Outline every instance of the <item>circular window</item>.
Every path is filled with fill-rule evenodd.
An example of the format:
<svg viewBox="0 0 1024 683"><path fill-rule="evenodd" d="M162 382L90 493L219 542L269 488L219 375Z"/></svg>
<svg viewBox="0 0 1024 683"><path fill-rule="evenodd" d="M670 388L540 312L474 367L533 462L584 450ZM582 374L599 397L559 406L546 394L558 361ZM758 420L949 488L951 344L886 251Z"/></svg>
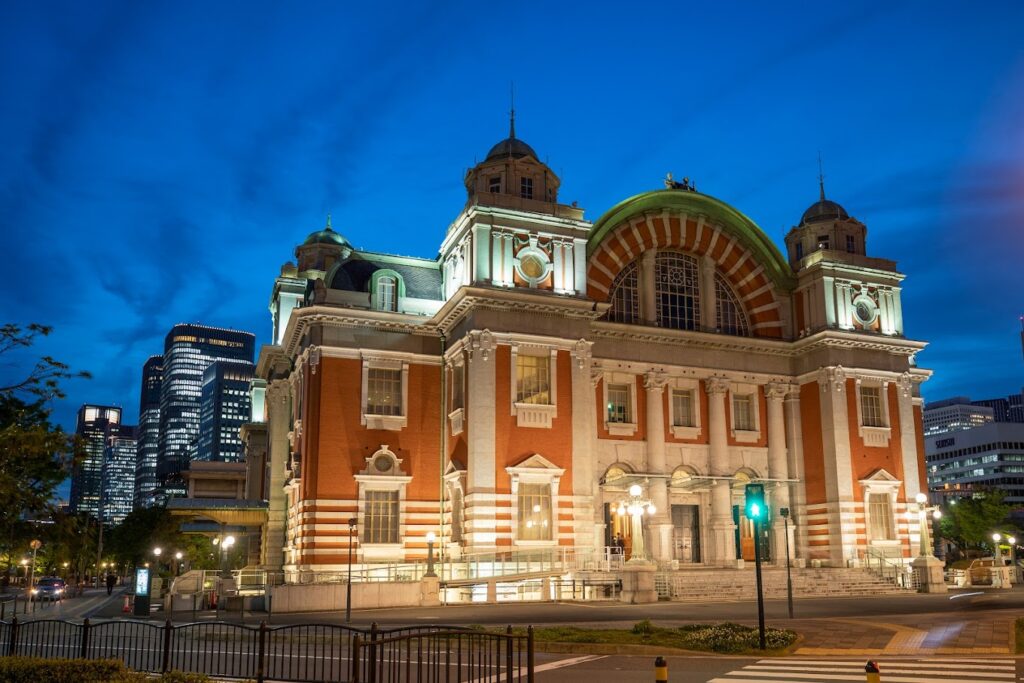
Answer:
<svg viewBox="0 0 1024 683"><path fill-rule="evenodd" d="M383 473L390 471L393 466L393 462L391 458L385 455L378 455L373 461L373 465L376 470Z"/></svg>
<svg viewBox="0 0 1024 683"><path fill-rule="evenodd" d="M544 266L539 257L531 254L520 260L520 268L523 274L527 279L536 280L540 278L544 273Z"/></svg>
<svg viewBox="0 0 1024 683"><path fill-rule="evenodd" d="M546 279L551 271L552 266L547 254L537 247L529 246L520 250L515 260L515 267L517 274L533 288Z"/></svg>
<svg viewBox="0 0 1024 683"><path fill-rule="evenodd" d="M862 294L853 300L853 306L854 307L853 314L857 322L866 327L874 323L879 313L877 308L872 299L866 295Z"/></svg>

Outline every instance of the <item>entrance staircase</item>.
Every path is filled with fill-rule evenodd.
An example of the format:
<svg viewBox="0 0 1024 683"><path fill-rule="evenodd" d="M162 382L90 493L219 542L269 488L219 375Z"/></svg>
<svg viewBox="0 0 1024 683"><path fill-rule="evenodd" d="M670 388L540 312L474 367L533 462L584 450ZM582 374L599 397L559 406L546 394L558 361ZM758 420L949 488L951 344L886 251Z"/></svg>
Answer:
<svg viewBox="0 0 1024 683"><path fill-rule="evenodd" d="M656 575L656 587L660 598L680 602L735 601L756 599L756 573L750 568L733 570L708 568L661 572ZM887 595L904 595L910 592L865 569L859 568L792 568L793 597L809 598L816 597L857 597ZM785 568L762 568L764 595L767 599L785 599L787 594L786 572Z"/></svg>

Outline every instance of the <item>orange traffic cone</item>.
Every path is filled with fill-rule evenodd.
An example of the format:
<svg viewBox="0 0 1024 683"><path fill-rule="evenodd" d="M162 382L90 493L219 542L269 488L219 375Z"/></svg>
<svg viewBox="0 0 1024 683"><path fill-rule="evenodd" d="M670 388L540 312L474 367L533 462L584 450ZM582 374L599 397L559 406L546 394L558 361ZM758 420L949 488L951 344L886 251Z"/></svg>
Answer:
<svg viewBox="0 0 1024 683"><path fill-rule="evenodd" d="M122 613L132 613L132 608L131 604L130 595L126 594L124 597L124 601L122 609Z"/></svg>

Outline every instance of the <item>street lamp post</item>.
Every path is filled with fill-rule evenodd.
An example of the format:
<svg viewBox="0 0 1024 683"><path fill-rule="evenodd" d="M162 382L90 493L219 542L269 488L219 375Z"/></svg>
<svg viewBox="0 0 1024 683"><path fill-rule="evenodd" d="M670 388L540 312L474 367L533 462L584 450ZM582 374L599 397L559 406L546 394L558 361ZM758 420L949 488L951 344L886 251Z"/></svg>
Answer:
<svg viewBox="0 0 1024 683"><path fill-rule="evenodd" d="M353 550L353 540L356 524L356 518L350 518L348 521L349 532L348 545L348 577L346 587L346 614L345 619L348 624L351 620L352 574Z"/></svg>
<svg viewBox="0 0 1024 683"><path fill-rule="evenodd" d="M235 544L235 536L229 535L224 537L220 544L221 552L221 577L225 579L231 579L231 574L230 570L228 567L228 553L230 552L230 548Z"/></svg>
<svg viewBox="0 0 1024 683"><path fill-rule="evenodd" d="M993 558L994 562L992 580L993 587L1002 587L1002 579L1003 575L1002 570L1003 564L1000 545L1001 533L992 533L993 547Z"/></svg>
<svg viewBox="0 0 1024 683"><path fill-rule="evenodd" d="M947 592L944 575L944 563L935 557L932 545L930 531L931 519L940 519L942 515L941 510L937 507L927 505L928 497L924 492L918 492L915 497L919 529L919 555L911 563L920 578L920 590L924 592ZM912 519L914 514L913 510L908 510L908 516Z"/></svg>
<svg viewBox="0 0 1024 683"><path fill-rule="evenodd" d="M175 577L180 576L181 562L183 555L181 551L175 553L176 564L175 562Z"/></svg>
<svg viewBox="0 0 1024 683"><path fill-rule="evenodd" d="M629 498L619 503L618 512L619 516L630 515L631 523L631 532L632 542L629 563L646 563L648 559L643 534L643 515L646 511L650 515L656 514L656 509L652 502L642 498L642 487L638 484L632 484L629 489Z"/></svg>
<svg viewBox="0 0 1024 683"><path fill-rule="evenodd" d="M790 511L788 507L783 507L779 510L784 522L785 549L786 555L787 585L787 597L789 618L794 618L793 599L791 573L791 567L789 546L788 533L788 520Z"/></svg>
<svg viewBox="0 0 1024 683"><path fill-rule="evenodd" d="M1010 535L1007 539L1010 549L1010 554L1012 575L1014 583L1018 583L1018 572L1016 552L1016 545L1017 539Z"/></svg>
<svg viewBox="0 0 1024 683"><path fill-rule="evenodd" d="M433 531L429 531L426 535L427 547L427 568L424 577L436 577L437 575L434 570L434 559L433 548L436 537L435 533Z"/></svg>

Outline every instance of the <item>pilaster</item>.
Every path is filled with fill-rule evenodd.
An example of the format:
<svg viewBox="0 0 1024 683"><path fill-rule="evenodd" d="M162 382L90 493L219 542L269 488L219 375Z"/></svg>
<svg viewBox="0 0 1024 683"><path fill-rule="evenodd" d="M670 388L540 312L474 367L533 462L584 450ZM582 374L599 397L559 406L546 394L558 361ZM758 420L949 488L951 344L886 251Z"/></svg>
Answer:
<svg viewBox="0 0 1024 683"><path fill-rule="evenodd" d="M822 368L819 378L819 385L821 389L821 414L824 460L824 470L829 523L829 561L834 566L843 566L845 557L856 557L857 545L853 520L846 525L842 508L851 507L854 500L846 378L845 370L840 366Z"/></svg>
<svg viewBox="0 0 1024 683"><path fill-rule="evenodd" d="M734 566L736 561L735 526L732 516L731 465L729 457L725 400L729 390L729 382L725 378L712 377L705 380L709 409L709 462L712 475L721 478L715 480L712 487L710 528L712 545L711 552L711 563L718 566Z"/></svg>
<svg viewBox="0 0 1024 683"><path fill-rule="evenodd" d="M594 535L595 501L598 495L597 480L593 468L596 433L596 420L594 406L594 393L591 381L592 359L592 343L581 338L575 345L571 353L572 426L573 432L572 455L572 492L575 497L574 514L574 530L581 545L599 548L604 544L603 535Z"/></svg>
<svg viewBox="0 0 1024 683"><path fill-rule="evenodd" d="M667 474L665 430L664 397L664 389L667 383L667 377L663 372L651 371L644 376L644 385L646 392L646 436L647 472L655 474ZM667 478L655 478L649 485L649 493L656 509L656 513L648 525L651 530L651 554L654 559L661 561L671 560L671 527Z"/></svg>
<svg viewBox="0 0 1024 683"><path fill-rule="evenodd" d="M494 547L495 542L495 521L494 496L496 485L495 444L495 412L496 390L495 341L493 336L488 330L474 331L469 332L469 346L467 374L467 405L471 406L472 418L467 425L467 461L466 490L464 502L464 534L466 550Z"/></svg>
<svg viewBox="0 0 1024 683"><path fill-rule="evenodd" d="M786 480L790 478L786 439L786 430L784 408L784 400L790 389L790 385L782 383L772 383L764 386L767 402L768 478L778 480ZM785 530L786 524L778 511L783 507L791 508L789 483L780 481L772 489L772 525L771 529L772 547L772 556L777 564L785 564L786 543ZM792 557L792 542L789 546Z"/></svg>
<svg viewBox="0 0 1024 683"><path fill-rule="evenodd" d="M268 509L268 516L261 541L261 565L271 570L280 570L285 563L284 551L286 540L287 500L284 489L287 476L290 453L289 436L291 417L291 406L289 381L281 379L271 381L268 385L266 397L268 410L268 443L269 479L267 483Z"/></svg>

